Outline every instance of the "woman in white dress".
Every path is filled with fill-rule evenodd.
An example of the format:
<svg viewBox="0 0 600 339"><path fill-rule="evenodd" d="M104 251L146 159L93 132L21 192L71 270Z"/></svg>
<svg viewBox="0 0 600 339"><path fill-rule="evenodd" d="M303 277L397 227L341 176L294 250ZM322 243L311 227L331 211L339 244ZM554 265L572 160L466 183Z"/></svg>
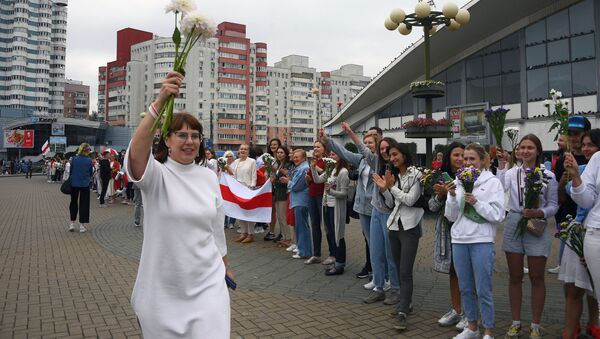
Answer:
<svg viewBox="0 0 600 339"><path fill-rule="evenodd" d="M163 82L160 93L135 132L126 155L125 165L128 176L141 191L145 206L144 221L144 237L140 263L132 297L132 305L140 323L144 338L230 338L230 302L225 279L226 274L233 279L231 271L227 267L227 251L223 227L224 218L221 193L215 173L204 167L195 165L205 156L201 146L202 136L202 126L195 117L187 113L175 113L166 140L161 138L155 158L151 153L154 131L151 127L169 95L177 95L184 76L171 71Z"/></svg>

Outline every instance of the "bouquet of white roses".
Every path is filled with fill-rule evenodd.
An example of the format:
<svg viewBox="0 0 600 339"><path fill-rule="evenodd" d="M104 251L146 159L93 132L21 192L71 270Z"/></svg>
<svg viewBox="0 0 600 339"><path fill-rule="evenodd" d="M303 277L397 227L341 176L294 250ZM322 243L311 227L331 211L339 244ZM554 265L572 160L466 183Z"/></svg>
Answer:
<svg viewBox="0 0 600 339"><path fill-rule="evenodd" d="M221 171L224 171L226 166L227 166L227 159L224 157L219 157L217 160L217 162L218 166Z"/></svg>
<svg viewBox="0 0 600 339"><path fill-rule="evenodd" d="M270 176L271 173L273 173L273 168L275 161L274 157L268 153L264 153L261 157L264 165L265 167L265 171L267 176Z"/></svg>
<svg viewBox="0 0 600 339"><path fill-rule="evenodd" d="M336 165L336 161L330 158L323 158L324 163L325 161L325 166L324 170L325 174L325 179L328 180L331 176Z"/></svg>
<svg viewBox="0 0 600 339"><path fill-rule="evenodd" d="M175 47L174 71L178 72L185 76L185 67L188 55L196 43L201 39L205 40L215 35L216 29L215 25L196 11L196 6L189 0L171 0L170 4L166 6L166 13L173 12L175 16L175 28L172 37ZM171 95L160 111L152 127L152 131L156 129L161 121L163 121L161 131L163 138L166 138L168 129L171 123L173 113L175 96ZM182 47L182 33L185 38ZM181 16L179 23L177 21L180 14Z"/></svg>

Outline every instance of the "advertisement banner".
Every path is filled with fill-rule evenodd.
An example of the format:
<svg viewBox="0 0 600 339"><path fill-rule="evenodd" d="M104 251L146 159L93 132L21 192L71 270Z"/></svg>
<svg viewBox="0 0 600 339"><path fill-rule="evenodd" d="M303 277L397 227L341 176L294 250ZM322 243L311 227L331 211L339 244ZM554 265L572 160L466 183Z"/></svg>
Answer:
<svg viewBox="0 0 600 339"><path fill-rule="evenodd" d="M483 143L488 143L489 139L489 131L487 121L485 120L484 111L490 106L486 103L468 105L448 107L447 110L448 119L451 121L452 131L456 140L464 140Z"/></svg>
<svg viewBox="0 0 600 339"><path fill-rule="evenodd" d="M65 136L51 136L49 139L49 143L52 144L61 144L65 145L67 144L67 140Z"/></svg>
<svg viewBox="0 0 600 339"><path fill-rule="evenodd" d="M65 135L65 124L63 123L52 123L51 135L57 136L61 136Z"/></svg>
<svg viewBox="0 0 600 339"><path fill-rule="evenodd" d="M4 146L6 148L34 148L34 130L3 130Z"/></svg>

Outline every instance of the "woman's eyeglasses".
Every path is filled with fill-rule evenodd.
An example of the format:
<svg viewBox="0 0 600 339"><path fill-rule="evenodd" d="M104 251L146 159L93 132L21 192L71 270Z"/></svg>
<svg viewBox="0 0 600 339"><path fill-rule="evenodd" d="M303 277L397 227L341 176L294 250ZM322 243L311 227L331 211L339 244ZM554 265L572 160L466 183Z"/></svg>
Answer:
<svg viewBox="0 0 600 339"><path fill-rule="evenodd" d="M190 136L192 140L194 142L198 142L201 140L202 136L200 133L195 133L179 132L175 132L174 134L178 141L182 142L186 142Z"/></svg>

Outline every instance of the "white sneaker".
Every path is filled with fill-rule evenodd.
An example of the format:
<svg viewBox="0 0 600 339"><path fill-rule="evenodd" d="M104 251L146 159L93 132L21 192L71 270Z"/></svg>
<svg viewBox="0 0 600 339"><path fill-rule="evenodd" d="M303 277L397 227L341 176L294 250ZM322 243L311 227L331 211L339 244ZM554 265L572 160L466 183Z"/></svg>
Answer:
<svg viewBox="0 0 600 339"><path fill-rule="evenodd" d="M458 331L462 331L466 328L467 328L468 321L465 315L463 314L459 322L457 323L455 327Z"/></svg>
<svg viewBox="0 0 600 339"><path fill-rule="evenodd" d="M463 331L458 335L453 337L453 339L478 339L480 338L480 334L479 330L475 330L475 331L472 330L467 327L465 327Z"/></svg>
<svg viewBox="0 0 600 339"><path fill-rule="evenodd" d="M373 290L375 287L375 285L373 281L371 280L370 282L364 285L363 284L364 289L369 290Z"/></svg>
<svg viewBox="0 0 600 339"><path fill-rule="evenodd" d="M557 265L556 267L548 269L547 271L552 274L558 274L560 270L560 265Z"/></svg>
<svg viewBox="0 0 600 339"><path fill-rule="evenodd" d="M494 337L490 335L487 335L487 334L483 336L482 339L494 339Z"/></svg>
<svg viewBox="0 0 600 339"><path fill-rule="evenodd" d="M295 253L299 253L299 247L298 249L297 247L293 249L292 252Z"/></svg>
<svg viewBox="0 0 600 339"><path fill-rule="evenodd" d="M462 314L458 314L453 308L449 308L451 309L439 319L438 322L439 325L445 327L454 325L458 323L462 320Z"/></svg>
<svg viewBox="0 0 600 339"><path fill-rule="evenodd" d="M287 252L291 252L296 249L297 249L297 245L295 244L291 244L290 246L286 248L286 249Z"/></svg>
<svg viewBox="0 0 600 339"><path fill-rule="evenodd" d="M387 279L384 283L384 285L383 290L386 291L390 290L391 288L391 282L388 280Z"/></svg>
<svg viewBox="0 0 600 339"><path fill-rule="evenodd" d="M523 267L523 270L524 274L528 274L529 272L528 268L527 267Z"/></svg>
<svg viewBox="0 0 600 339"><path fill-rule="evenodd" d="M74 232L75 226L74 228L74 223L72 223L74 222L70 223L68 231L70 232Z"/></svg>
<svg viewBox="0 0 600 339"><path fill-rule="evenodd" d="M331 257L326 258L322 263L324 265L330 265L335 263L335 258L330 256Z"/></svg>
<svg viewBox="0 0 600 339"><path fill-rule="evenodd" d="M109 207L105 204L100 204L99 206L100 208L104 208Z"/></svg>
<svg viewBox="0 0 600 339"><path fill-rule="evenodd" d="M80 225L79 233L80 231L80 233L84 233L88 230L82 225Z"/></svg>

